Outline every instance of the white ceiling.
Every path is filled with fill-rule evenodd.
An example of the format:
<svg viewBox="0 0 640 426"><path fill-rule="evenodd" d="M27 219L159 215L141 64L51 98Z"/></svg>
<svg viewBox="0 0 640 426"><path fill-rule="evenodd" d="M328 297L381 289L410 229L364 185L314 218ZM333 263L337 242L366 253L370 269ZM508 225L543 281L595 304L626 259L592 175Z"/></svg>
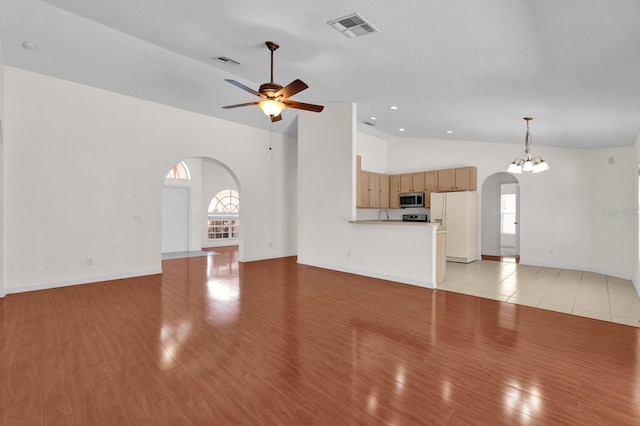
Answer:
<svg viewBox="0 0 640 426"><path fill-rule="evenodd" d="M230 77L254 88L269 80L269 53L263 42L273 40L282 46L275 54L274 81L284 85L299 77L311 87L291 99L312 103L357 102L359 129L389 139L396 137L444 138L524 144L525 116L534 116L531 128L534 145L592 148L632 145L640 131L640 0L406 0L397 2L363 0L229 1L194 0L0 0L0 26L6 65L17 67L265 129L272 125L256 106L226 110L221 106L256 100L253 96L223 81ZM326 22L357 11L380 31L351 40L330 27ZM272 124L275 132L296 133L296 110L288 109L283 112L284 121ZM222 55L242 63L234 68L211 60ZM21 47L26 40L39 45L34 52ZM361 124L376 115L375 127Z"/></svg>

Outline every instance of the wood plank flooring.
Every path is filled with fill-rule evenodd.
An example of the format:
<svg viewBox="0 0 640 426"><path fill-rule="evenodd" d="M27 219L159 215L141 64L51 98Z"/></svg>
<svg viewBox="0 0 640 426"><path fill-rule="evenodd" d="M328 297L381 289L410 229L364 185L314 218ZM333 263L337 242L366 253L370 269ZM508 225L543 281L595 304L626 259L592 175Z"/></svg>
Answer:
<svg viewBox="0 0 640 426"><path fill-rule="evenodd" d="M298 265L293 257L238 265L236 250L217 255L164 261L161 275L11 295L0 300L0 425L135 425L139 424L208 425L475 424L587 424L640 425L640 332L638 328L439 290L432 290Z"/></svg>

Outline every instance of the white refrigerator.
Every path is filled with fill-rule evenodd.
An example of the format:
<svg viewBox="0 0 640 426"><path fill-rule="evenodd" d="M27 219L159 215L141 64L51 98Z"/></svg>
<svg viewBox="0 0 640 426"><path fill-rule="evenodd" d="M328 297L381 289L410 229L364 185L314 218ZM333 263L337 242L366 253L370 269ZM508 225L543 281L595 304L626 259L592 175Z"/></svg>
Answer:
<svg viewBox="0 0 640 426"><path fill-rule="evenodd" d="M477 260L477 191L461 191L458 192L432 193L430 210L431 222L439 222L447 232L446 239L446 251L447 261L469 263Z"/></svg>

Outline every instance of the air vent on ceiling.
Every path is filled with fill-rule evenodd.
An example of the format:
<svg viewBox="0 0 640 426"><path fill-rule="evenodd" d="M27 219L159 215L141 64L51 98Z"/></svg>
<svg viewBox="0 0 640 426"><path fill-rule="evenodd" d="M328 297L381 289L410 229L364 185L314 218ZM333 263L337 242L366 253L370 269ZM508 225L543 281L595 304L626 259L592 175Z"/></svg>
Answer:
<svg viewBox="0 0 640 426"><path fill-rule="evenodd" d="M327 22L331 26L349 38L353 38L365 35L374 32L378 32L378 30L370 23L365 20L362 16L357 13L354 13L349 15Z"/></svg>
<svg viewBox="0 0 640 426"><path fill-rule="evenodd" d="M220 56L212 59L216 60L215 61L226 65L233 66L240 65L240 63L234 60L223 56Z"/></svg>

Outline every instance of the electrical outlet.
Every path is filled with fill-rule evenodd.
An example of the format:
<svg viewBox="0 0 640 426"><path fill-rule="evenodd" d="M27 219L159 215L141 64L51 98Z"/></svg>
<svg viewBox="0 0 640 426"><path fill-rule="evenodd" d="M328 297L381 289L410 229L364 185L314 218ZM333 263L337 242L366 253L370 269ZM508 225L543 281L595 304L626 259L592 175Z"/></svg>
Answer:
<svg viewBox="0 0 640 426"><path fill-rule="evenodd" d="M347 258L350 258L351 256L351 252L347 252Z"/></svg>
<svg viewBox="0 0 640 426"><path fill-rule="evenodd" d="M87 258L86 263L87 261L87 266L92 266L93 264L93 260L91 258Z"/></svg>

